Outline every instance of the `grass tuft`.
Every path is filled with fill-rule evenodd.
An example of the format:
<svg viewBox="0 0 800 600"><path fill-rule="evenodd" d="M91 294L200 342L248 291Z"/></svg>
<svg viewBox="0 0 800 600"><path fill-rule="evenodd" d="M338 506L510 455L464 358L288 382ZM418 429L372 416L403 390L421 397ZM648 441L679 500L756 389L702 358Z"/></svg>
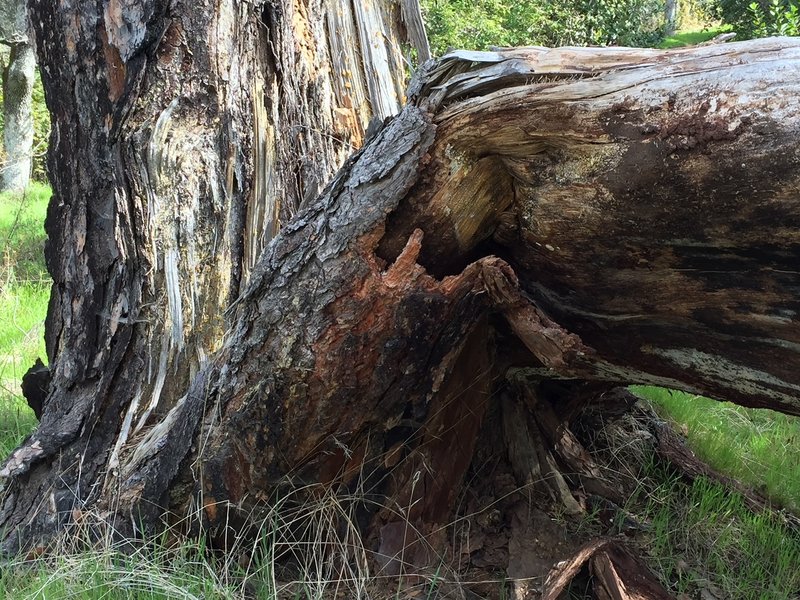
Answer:
<svg viewBox="0 0 800 600"><path fill-rule="evenodd" d="M133 553L123 552L121 548L110 547L65 553L51 560L27 561L20 560L6 565L0 573L0 596L13 600L48 600L52 599L101 600L231 600L244 597L240 586L220 580L212 569L203 548L197 542L185 544L173 549L142 548Z"/></svg>
<svg viewBox="0 0 800 600"><path fill-rule="evenodd" d="M700 597L746 600L785 600L793 597L800 588L800 533L785 524L778 513L771 512L753 513L747 506L742 496L704 478L697 479L688 486L668 470L656 468L650 475L652 479L663 482L649 492L645 517L650 522L650 534L645 553L651 565L677 593Z"/></svg>

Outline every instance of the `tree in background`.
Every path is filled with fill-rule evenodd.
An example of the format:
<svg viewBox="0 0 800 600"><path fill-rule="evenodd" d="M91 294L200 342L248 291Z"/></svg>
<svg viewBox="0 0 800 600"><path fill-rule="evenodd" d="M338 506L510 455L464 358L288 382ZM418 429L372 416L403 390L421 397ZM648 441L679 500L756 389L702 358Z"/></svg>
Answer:
<svg viewBox="0 0 800 600"><path fill-rule="evenodd" d="M34 47L28 35L26 4L24 0L0 0L0 42L10 46L10 54L2 75L4 131L3 139L5 155L0 177L0 190L24 189L29 182L31 171L34 130L33 125L32 94L36 61Z"/></svg>
<svg viewBox="0 0 800 600"><path fill-rule="evenodd" d="M31 169L30 178L35 181L44 183L48 182L46 170L46 152L49 140L50 130L50 116L44 98L44 91L39 70L35 68L32 95L33 143L31 154ZM5 130L5 115L0 110L0 132ZM0 104L4 103L3 89L0 85ZM7 61L8 52L4 53Z"/></svg>
<svg viewBox="0 0 800 600"><path fill-rule="evenodd" d="M678 27L679 21L679 4L678 0L666 0L665 11L665 34L670 35L674 34Z"/></svg>

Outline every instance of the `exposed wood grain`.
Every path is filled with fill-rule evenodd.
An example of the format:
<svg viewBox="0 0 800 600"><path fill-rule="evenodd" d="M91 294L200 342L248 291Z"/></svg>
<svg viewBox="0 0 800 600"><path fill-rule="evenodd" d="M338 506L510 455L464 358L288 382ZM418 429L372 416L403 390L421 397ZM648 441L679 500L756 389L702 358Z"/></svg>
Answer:
<svg viewBox="0 0 800 600"><path fill-rule="evenodd" d="M597 539L582 546L572 557L557 564L554 568L548 575L543 588L541 596L541 600L558 600L562 593L584 565L594 554L612 542L610 539Z"/></svg>
<svg viewBox="0 0 800 600"><path fill-rule="evenodd" d="M460 174L492 159L505 167L494 170L497 189L504 190L510 174L514 200L508 208L506 192L497 195L505 218L496 223L502 230L484 250L507 258L536 307L593 351L588 367L597 377L683 388L754 406L773 406L796 414L800 409L794 366L800 344L797 256L800 216L796 140L800 126L793 111L800 84L795 76L799 51L795 39L777 39L667 52L623 49L527 49L486 53L452 53L433 68L418 101L444 107L435 115L439 140L431 152L437 178L452 171ZM464 244L448 231L465 229L429 191L423 189L395 215L382 246L384 255L391 256L411 227L438 232L420 255L422 264L448 272L459 268L457 261L447 262Z"/></svg>
<svg viewBox="0 0 800 600"><path fill-rule="evenodd" d="M363 140L363 131L379 105L383 115L399 111L405 67L400 53L401 15L394 3L372 2L370 23L384 45L380 65L360 55L357 39L326 28L336 13L345 32L358 27L348 1L309 5L292 0L276 3L203 2L177 5L160 0L59 5L34 0L31 7L47 101L54 120L48 163L54 194L46 226L49 235L47 261L54 283L46 329L51 384L37 432L7 463L5 473L26 479L6 494L0 518L7 532L27 522L32 531L53 531L75 507L82 508L118 485L115 479L150 454L150 449L183 441L172 465L151 480L163 483L189 448L189 439L178 435L166 442L154 434L142 440L149 427L162 433L177 413L189 410L190 384L220 345L226 325L224 312L246 285L264 247L303 202L315 198L335 171ZM51 512L35 520L26 515L33 504ZM343 47L359 59L349 64L334 53ZM55 500L41 505L34 499L47 496ZM361 99L351 91L369 88ZM71 456L66 466L54 457Z"/></svg>
<svg viewBox="0 0 800 600"><path fill-rule="evenodd" d="M618 544L611 544L602 548L592 559L591 564L593 573L595 577L595 592L599 598L607 598L611 600L673 600L674 596L666 590L647 567L627 550Z"/></svg>

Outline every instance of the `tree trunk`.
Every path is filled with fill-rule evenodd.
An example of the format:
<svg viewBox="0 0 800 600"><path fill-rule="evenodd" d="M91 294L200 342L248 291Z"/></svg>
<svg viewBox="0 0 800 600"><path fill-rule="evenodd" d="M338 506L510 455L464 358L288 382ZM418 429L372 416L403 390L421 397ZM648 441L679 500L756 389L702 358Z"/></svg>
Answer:
<svg viewBox="0 0 800 600"><path fill-rule="evenodd" d="M356 497L366 543L387 574L428 565L457 538L457 510L484 464L497 465L487 480L488 495L532 491L579 513L574 487L613 494L565 423L568 414L617 383L654 383L799 414L797 250L800 244L797 40L779 39L668 52L614 48L454 53L419 70L409 89L407 106L368 141L248 267L245 246L263 223L249 212L256 184L259 130L292 142L263 155L276 157L262 189L285 213L312 188L299 185L321 162L302 159L334 156L333 133L285 123L321 106L295 80L315 48L311 13L275 10L235 15L184 7L136 12L160 38L136 31L125 8L81 16L80 40L41 2L43 55L52 70L45 82L56 118L50 164L58 196L49 213L49 263L56 280L47 331L53 376L40 427L6 462L5 549L41 539L91 509L124 533L141 535L191 514L220 546L241 535L279 498L284 505L333 493ZM517 502L498 518L512 529L507 547L526 544L537 513ZM592 563L612 594L627 557L610 549ZM75 62L94 37L107 46L98 61L101 85ZM254 97L249 79L265 69L270 95ZM258 64L258 41L266 39L272 53ZM189 49L199 30L216 36ZM258 129L261 97L269 127ZM59 105L55 91L76 89ZM550 549L551 563L567 549ZM59 160L85 155L74 165Z"/></svg>
<svg viewBox="0 0 800 600"><path fill-rule="evenodd" d="M9 61L2 74L4 127L3 132L4 155L0 180L0 190L23 190L29 183L31 171L33 144L32 94L36 61L35 52L32 44L28 37L28 25L24 1L6 0L0 4L0 42L10 45Z"/></svg>
<svg viewBox="0 0 800 600"><path fill-rule="evenodd" d="M34 0L31 6L48 106L54 118L47 165L55 194L48 211L46 259L54 281L46 327L46 344L50 368L49 394L36 435L36 464L88 451L95 458L66 466L62 483L54 489L47 469L11 469L21 477L6 496L2 520L10 531L19 525L32 498L52 496L60 516L68 506L89 504L114 487L124 453L146 429L162 419L186 392L189 383L220 345L226 325L224 312L247 284L260 251L303 202L313 199L346 157L361 144L369 121L396 113L402 104L405 66L400 47L405 29L400 7L391 2L261 3L170 3L155 0L138 2L74 2L67 7ZM44 533L58 524L49 518L31 525Z"/></svg>
<svg viewBox="0 0 800 600"><path fill-rule="evenodd" d="M678 28L679 10L679 0L666 0L665 9L665 31L666 35L673 35Z"/></svg>

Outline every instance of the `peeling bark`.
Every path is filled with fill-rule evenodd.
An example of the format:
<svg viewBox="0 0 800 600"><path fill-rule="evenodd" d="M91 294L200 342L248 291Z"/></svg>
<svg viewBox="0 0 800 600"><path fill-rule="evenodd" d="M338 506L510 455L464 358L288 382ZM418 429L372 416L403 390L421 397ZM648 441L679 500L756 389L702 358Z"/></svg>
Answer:
<svg viewBox="0 0 800 600"><path fill-rule="evenodd" d="M177 74L187 63L231 66L210 53L232 41L226 36L189 54L183 34L159 39L177 39L164 75L141 53L141 75L133 76L134 52L108 51L126 65L125 86L112 77L91 103L70 96L72 115L105 107L111 129L94 133L116 159L59 171L51 220L50 266L58 274L47 333L54 375L40 427L4 464L7 492L0 520L13 532L4 545L45 537L70 520L73 508L94 508L124 533L146 535L167 519L193 514L215 544L244 535L269 501L289 495L368 490L362 521L368 545L388 573L424 567L451 543L449 534L470 474L491 460L506 492L496 501L524 522L520 502L547 503L547 495L578 512L584 510L577 496L605 482L563 420L592 395L561 401L553 380L661 384L799 414L797 364L798 162L798 41L778 39L670 52L622 49L525 49L486 53L454 53L420 68L408 91L409 103L346 162L316 200L308 201L287 181L279 189L305 205L246 269L241 238L222 238L204 263L185 254L205 234L249 230L236 217L258 170L238 153L244 142L255 144L254 121L220 117L220 102L247 102L250 87L226 71L214 83ZM269 12L237 21L237 45L263 38L311 42L295 20ZM628 559L609 550L593 567L611 596L631 583L618 569ZM80 119L60 122L51 162L70 144L82 142ZM153 9L148 17L164 31L214 14L187 12L185 18ZM139 362L151 340L166 368L163 383ZM327 142L314 137L283 148L297 160ZM158 111L148 102L165 103L152 82L179 86L180 93ZM178 159L191 152L205 160L205 180ZM105 199L114 218L106 224L93 204ZM200 197L230 201L217 208L193 205ZM218 117L225 134L202 128ZM188 99L210 112L199 120ZM108 194L79 195L78 190L105 190ZM223 308L228 332L220 343ZM285 50L266 60L288 61ZM115 113L116 101L134 111ZM280 39L281 25L296 28Z"/></svg>
<svg viewBox="0 0 800 600"><path fill-rule="evenodd" d="M134 2L77 2L64 7L34 0L31 6L46 98L54 120L47 163L54 192L47 219L47 262L54 281L46 327L46 342L51 381L40 424L27 454L42 464L70 455L57 490L47 468L33 472L13 458L4 472L25 478L6 494L2 521L7 532L19 525L35 499L50 496L59 516L68 513L67 505L93 503L106 486L114 488L128 447L169 414L220 344L227 325L224 313L246 286L261 250L305 200L313 199L342 162L360 145L368 122L399 111L405 70L399 47L403 42L400 9L392 3L373 2L352 14L351 3L181 3L145 0ZM372 58L364 57L356 32L368 29L381 41ZM57 529L61 516L33 528ZM85 453L95 458L72 461Z"/></svg>

